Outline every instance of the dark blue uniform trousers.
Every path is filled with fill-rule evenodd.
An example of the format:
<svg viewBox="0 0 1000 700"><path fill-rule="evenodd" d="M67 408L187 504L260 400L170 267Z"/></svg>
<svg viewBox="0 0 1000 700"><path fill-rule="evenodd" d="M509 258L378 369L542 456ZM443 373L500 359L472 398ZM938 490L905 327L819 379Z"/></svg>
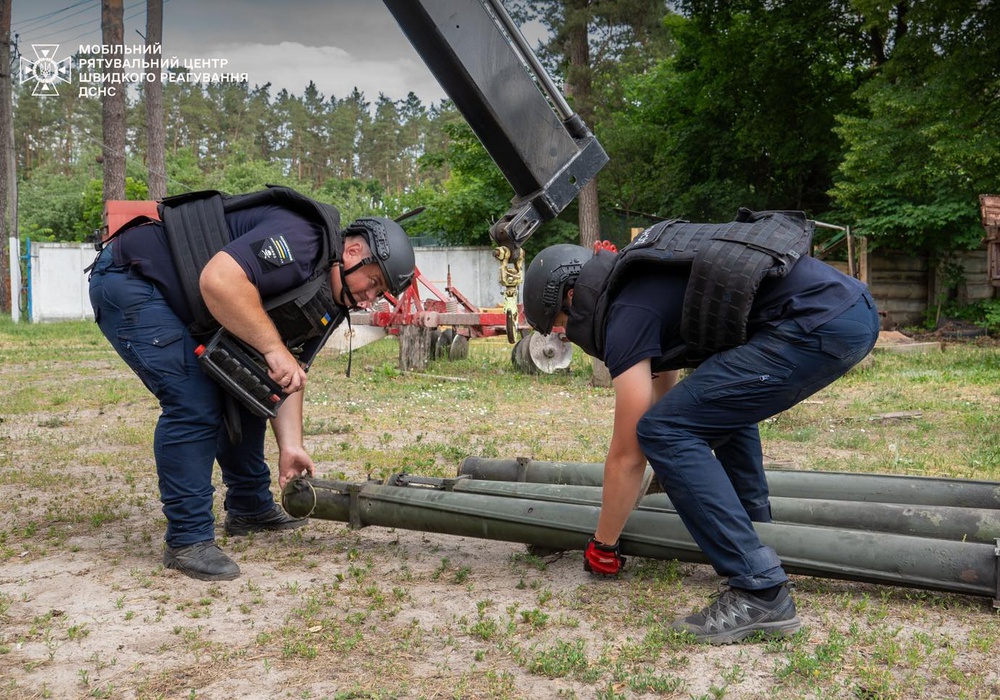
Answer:
<svg viewBox="0 0 1000 700"><path fill-rule="evenodd" d="M637 433L642 450L691 535L720 576L727 577L730 586L754 590L771 587L789 580L774 549L762 544L751 522L769 522L771 518L758 423L791 407L836 380L867 355L877 341L880 323L874 303L867 290L856 303L836 318L806 334L793 320L756 332L746 344L713 355L663 397L639 421Z"/></svg>
<svg viewBox="0 0 1000 700"><path fill-rule="evenodd" d="M237 445L232 444L223 423L223 392L217 383L201 371L194 350L198 344L152 282L112 263L112 243L100 254L90 279L90 297L98 327L127 364L159 401L162 410L155 430L153 446L163 512L167 520L166 544L176 547L214 539L213 493L212 476L214 460L218 460L226 487L225 508L234 515L259 515L273 508L274 500L270 490L270 470L264 459L265 420L241 409L242 441Z"/></svg>

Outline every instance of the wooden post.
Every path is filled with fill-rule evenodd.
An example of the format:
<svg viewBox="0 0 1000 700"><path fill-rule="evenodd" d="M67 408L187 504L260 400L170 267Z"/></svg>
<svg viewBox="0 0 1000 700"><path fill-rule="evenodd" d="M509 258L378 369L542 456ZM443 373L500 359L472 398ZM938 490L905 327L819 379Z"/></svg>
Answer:
<svg viewBox="0 0 1000 700"><path fill-rule="evenodd" d="M600 360L594 358L592 364L592 378L591 382L592 386L597 387L608 388L612 387L612 382L610 374L605 364Z"/></svg>
<svg viewBox="0 0 1000 700"><path fill-rule="evenodd" d="M405 371L426 369L429 361L431 336L429 328L423 326L403 325L399 334L399 356L398 365L399 369Z"/></svg>
<svg viewBox="0 0 1000 700"><path fill-rule="evenodd" d="M847 247L848 273L851 277L858 278L858 272L855 257L855 253L853 240L849 226L845 228L845 235Z"/></svg>
<svg viewBox="0 0 1000 700"><path fill-rule="evenodd" d="M987 247L988 275L990 283L995 287L1000 287L1000 195L980 194L981 219L986 235L985 242Z"/></svg>
<svg viewBox="0 0 1000 700"><path fill-rule="evenodd" d="M867 237L862 236L859 242L859 280L871 287L869 253Z"/></svg>

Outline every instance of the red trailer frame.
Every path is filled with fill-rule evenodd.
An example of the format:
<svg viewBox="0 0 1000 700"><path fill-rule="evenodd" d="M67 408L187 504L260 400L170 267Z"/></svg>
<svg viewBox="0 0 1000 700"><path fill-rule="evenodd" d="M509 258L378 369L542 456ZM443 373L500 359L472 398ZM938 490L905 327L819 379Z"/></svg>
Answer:
<svg viewBox="0 0 1000 700"><path fill-rule="evenodd" d="M398 335L401 327L409 325L431 328L446 326L454 328L455 332L470 338L506 335L506 317L503 309L483 310L476 306L451 284L450 269L443 292L416 269L413 282L398 298L388 294L369 311L352 314L352 323L384 327L390 334ZM518 329L523 331L531 328L524 319L523 307L518 305ZM420 287L429 291L435 298L420 299Z"/></svg>

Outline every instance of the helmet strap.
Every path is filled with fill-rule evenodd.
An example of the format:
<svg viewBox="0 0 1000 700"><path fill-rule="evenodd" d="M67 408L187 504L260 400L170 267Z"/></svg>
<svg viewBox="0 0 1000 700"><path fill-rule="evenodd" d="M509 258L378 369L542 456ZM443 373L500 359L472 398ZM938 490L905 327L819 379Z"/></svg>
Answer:
<svg viewBox="0 0 1000 700"><path fill-rule="evenodd" d="M376 263L378 262L374 256L370 256L365 258L347 270L342 272L344 276L348 275L369 264Z"/></svg>
<svg viewBox="0 0 1000 700"><path fill-rule="evenodd" d="M348 362L346 372L346 377L350 379L353 354L353 334L350 315L348 312L347 317L348 332L347 335L349 347L348 348Z"/></svg>
<svg viewBox="0 0 1000 700"><path fill-rule="evenodd" d="M346 305L349 309L358 308L358 302L351 292L346 278L348 274L355 271L358 267L357 265L348 270L346 272L341 264L340 271L340 275L342 290L342 299L348 303Z"/></svg>
<svg viewBox="0 0 1000 700"><path fill-rule="evenodd" d="M378 262L375 257L370 256L363 259L350 268L345 270L342 264L340 268L340 273L342 285L343 295L349 302L349 308L354 308L358 307L358 302L350 291L349 287L346 280L347 276L367 265Z"/></svg>

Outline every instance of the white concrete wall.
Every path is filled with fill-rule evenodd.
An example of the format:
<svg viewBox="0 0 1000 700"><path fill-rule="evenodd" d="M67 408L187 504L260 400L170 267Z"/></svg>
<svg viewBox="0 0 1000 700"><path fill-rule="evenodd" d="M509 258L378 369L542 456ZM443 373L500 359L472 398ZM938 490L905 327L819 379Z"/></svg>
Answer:
<svg viewBox="0 0 1000 700"><path fill-rule="evenodd" d="M471 302L481 308L501 306L502 300L502 288L499 281L499 264L488 247L419 247L415 249L416 264L422 275L444 294L449 267L451 272L452 285ZM424 289L420 289L421 300L433 297Z"/></svg>
<svg viewBox="0 0 1000 700"><path fill-rule="evenodd" d="M88 280L84 269L93 262L96 255L93 245L69 243L32 242L30 253L30 322L36 322L93 319L94 315L89 301Z"/></svg>
<svg viewBox="0 0 1000 700"><path fill-rule="evenodd" d="M9 238L9 258L8 262L9 268L10 290L10 304L12 321L16 323L20 321L21 285L22 287L21 268L21 257L20 240L16 235Z"/></svg>
<svg viewBox="0 0 1000 700"><path fill-rule="evenodd" d="M93 260L96 254L91 244L31 242L30 296L31 322L94 319L89 300L87 275L83 271ZM499 306L502 298L502 291L499 281L499 266L489 247L424 247L415 249L417 266L423 276L444 294L450 267L453 286L476 306L483 308ZM421 299L434 298L428 290L420 288Z"/></svg>

